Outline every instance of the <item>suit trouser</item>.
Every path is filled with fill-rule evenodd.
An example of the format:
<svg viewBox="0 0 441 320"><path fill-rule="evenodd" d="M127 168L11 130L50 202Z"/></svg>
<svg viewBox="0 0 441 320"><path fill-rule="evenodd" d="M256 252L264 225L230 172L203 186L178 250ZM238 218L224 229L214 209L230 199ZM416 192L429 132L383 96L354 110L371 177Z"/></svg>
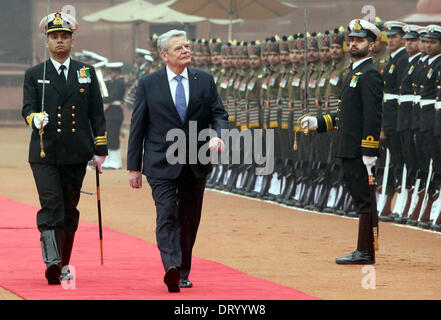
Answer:
<svg viewBox="0 0 441 320"><path fill-rule="evenodd" d="M187 278L190 272L191 266L192 249L195 242L200 221L206 177L200 178L196 178L188 165L184 165L181 174L175 179L166 179L151 177L146 177L152 189L152 195L155 202L157 215L156 226L156 234L157 244L160 251L162 262L165 270L172 266L177 266L180 270L181 278Z"/></svg>
<svg viewBox="0 0 441 320"><path fill-rule="evenodd" d="M78 229L79 213L77 207L80 197L80 192L86 171L87 161L86 163L67 165L55 165L31 163L30 165L33 172L34 178L39 196L41 207L37 214L37 225L40 232L52 229L59 228L70 234L74 233Z"/></svg>

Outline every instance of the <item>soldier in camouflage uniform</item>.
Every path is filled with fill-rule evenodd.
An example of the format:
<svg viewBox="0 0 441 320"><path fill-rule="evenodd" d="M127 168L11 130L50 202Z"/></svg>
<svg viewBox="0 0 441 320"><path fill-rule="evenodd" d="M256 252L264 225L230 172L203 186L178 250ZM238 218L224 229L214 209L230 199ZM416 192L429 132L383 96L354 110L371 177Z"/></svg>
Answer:
<svg viewBox="0 0 441 320"><path fill-rule="evenodd" d="M345 30L334 29L333 33L330 37L330 41L331 55L332 61L330 70L329 75L329 81L325 91L325 112L335 112L337 109L338 101L343 84L345 78L349 71L350 64L350 60L346 56Z"/></svg>
<svg viewBox="0 0 441 320"><path fill-rule="evenodd" d="M221 53L222 45L223 45L221 40L219 39L212 39L210 42L210 51L211 67L209 71L210 74L212 74L216 85L217 85L222 67L221 63L222 61Z"/></svg>
<svg viewBox="0 0 441 320"><path fill-rule="evenodd" d="M375 44L373 55L373 62L376 66L381 74L383 74L384 69L387 65L389 61L389 54L387 50L387 40L386 31L384 28L384 22L380 20L376 22L376 26L381 30L382 34L382 35L381 39L377 40Z"/></svg>

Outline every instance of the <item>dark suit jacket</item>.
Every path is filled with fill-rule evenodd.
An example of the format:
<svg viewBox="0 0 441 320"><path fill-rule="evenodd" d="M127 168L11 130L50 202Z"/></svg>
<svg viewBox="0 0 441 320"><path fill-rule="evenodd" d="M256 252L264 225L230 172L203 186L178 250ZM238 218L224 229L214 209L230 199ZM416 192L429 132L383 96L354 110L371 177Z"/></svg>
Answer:
<svg viewBox="0 0 441 320"><path fill-rule="evenodd" d="M353 70L351 70L344 81L340 99L341 104L337 112L326 115L318 118L318 132L337 130L341 131L336 156L343 158L357 158L363 155L370 156L377 156L378 152L382 113L381 106L383 95L383 81L376 67L372 62L371 58L362 63Z"/></svg>
<svg viewBox="0 0 441 320"><path fill-rule="evenodd" d="M29 151L29 162L34 163L61 164L73 164L86 162L92 158L93 154L100 155L107 155L106 130L102 99L94 68L91 66L71 59L68 73L67 84L63 83L49 58L46 67L46 76L45 93L44 110L49 114L49 123L44 129L43 141L46 156L43 160L40 156L40 138L37 129L33 127ZM23 96L23 102L22 115L25 120L32 113L41 112L43 68L44 64L42 63L28 69L25 74ZM77 73L82 67L88 67L90 71L90 83L79 83ZM98 138L99 142L95 144L94 138Z"/></svg>
<svg viewBox="0 0 441 320"><path fill-rule="evenodd" d="M189 92L190 96L184 124L180 118L171 95L167 75L166 67L139 79L131 122L127 159L127 170L142 171L146 176L167 179L174 179L178 177L182 169L183 164L169 164L166 157L167 148L175 142L166 140L167 133L173 129L182 129L186 136L187 154L187 164L189 159L188 150L189 143L193 143L196 141L189 141L189 121L197 121L197 135L201 130L212 127L220 138L222 129L228 129L228 115L217 92L213 77L209 74L198 69L188 68L189 84ZM196 177L203 177L211 171L211 165L202 165L199 161L195 164L189 164ZM206 141L201 141L197 143L197 151Z"/></svg>

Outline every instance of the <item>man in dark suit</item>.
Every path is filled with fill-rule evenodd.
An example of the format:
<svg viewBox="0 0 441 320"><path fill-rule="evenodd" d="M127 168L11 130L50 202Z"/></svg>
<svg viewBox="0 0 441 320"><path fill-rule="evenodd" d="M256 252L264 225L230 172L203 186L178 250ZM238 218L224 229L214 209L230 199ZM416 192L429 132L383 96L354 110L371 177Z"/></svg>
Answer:
<svg viewBox="0 0 441 320"><path fill-rule="evenodd" d="M139 189L142 185L142 174L146 175L151 188L157 211L156 232L157 242L165 271L164 282L170 292L179 292L181 287L191 288L192 284L188 278L190 272L192 249L195 241L201 215L203 195L207 176L211 170L211 164L204 165L199 160L191 161L204 143L197 140L197 150L192 150L191 145L195 143L189 136L189 128L196 123L197 133L210 127L216 131L217 135L209 140L210 151L221 152L225 146L220 138L222 129L228 129L228 115L224 109L212 76L203 71L187 67L191 61L191 54L184 31L172 30L158 37L158 48L166 67L139 79L131 122L127 159L128 178L131 187ZM172 164L168 154L170 147L175 143L166 138L170 130L179 130L185 134L185 150L184 161Z"/></svg>
<svg viewBox="0 0 441 320"><path fill-rule="evenodd" d="M370 176L378 155L379 141L381 126L381 102L383 95L383 82L380 74L372 61L371 55L375 44L375 40L381 37L381 32L376 26L365 20L358 19L351 21L349 27L351 31L349 35L349 50L354 62L349 73L344 81L340 98L341 104L337 112L318 117L306 116L301 121L301 127L324 132L335 130L340 130L340 138L336 156L342 159L342 167L344 175L344 182L354 200L359 216L359 227L357 249L349 255L336 259L336 264L375 264L373 225L371 214L376 213L376 204L371 202L368 172Z"/></svg>
<svg viewBox="0 0 441 320"><path fill-rule="evenodd" d="M90 66L71 59L70 52L74 42L72 35L78 25L72 16L57 12L47 16L40 22L40 29L47 37L47 46L50 53L50 59L27 70L25 74L22 115L32 130L29 152L29 160L42 206L37 215L37 225L41 235L41 243L43 258L46 265L45 275L49 284L59 284L61 279L72 279L67 269L62 267L69 265L75 233L78 227L79 213L77 206L80 196L80 191L86 170L87 163L92 157L99 170L107 154L106 129L102 100L94 68ZM42 112L42 100L44 109Z"/></svg>

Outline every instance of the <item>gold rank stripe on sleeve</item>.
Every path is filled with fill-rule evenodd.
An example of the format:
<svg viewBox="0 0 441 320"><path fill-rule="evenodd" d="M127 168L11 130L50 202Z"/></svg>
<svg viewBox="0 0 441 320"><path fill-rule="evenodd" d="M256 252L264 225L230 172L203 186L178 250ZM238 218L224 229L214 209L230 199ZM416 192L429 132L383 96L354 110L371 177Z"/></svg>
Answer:
<svg viewBox="0 0 441 320"><path fill-rule="evenodd" d="M33 118L34 120L35 113L32 113L26 117L26 121L31 128L32 128Z"/></svg>
<svg viewBox="0 0 441 320"><path fill-rule="evenodd" d="M365 148L369 148L378 149L379 147L379 141L375 141L373 137L374 136L368 136L367 138L362 140L361 146Z"/></svg>
<svg viewBox="0 0 441 320"><path fill-rule="evenodd" d="M332 120L331 116L327 114L328 115L324 115L323 117L325 121L326 127L326 131L332 131L334 129Z"/></svg>
<svg viewBox="0 0 441 320"><path fill-rule="evenodd" d="M107 145L107 131L104 136L97 136L95 139L95 145L98 146L103 145Z"/></svg>

